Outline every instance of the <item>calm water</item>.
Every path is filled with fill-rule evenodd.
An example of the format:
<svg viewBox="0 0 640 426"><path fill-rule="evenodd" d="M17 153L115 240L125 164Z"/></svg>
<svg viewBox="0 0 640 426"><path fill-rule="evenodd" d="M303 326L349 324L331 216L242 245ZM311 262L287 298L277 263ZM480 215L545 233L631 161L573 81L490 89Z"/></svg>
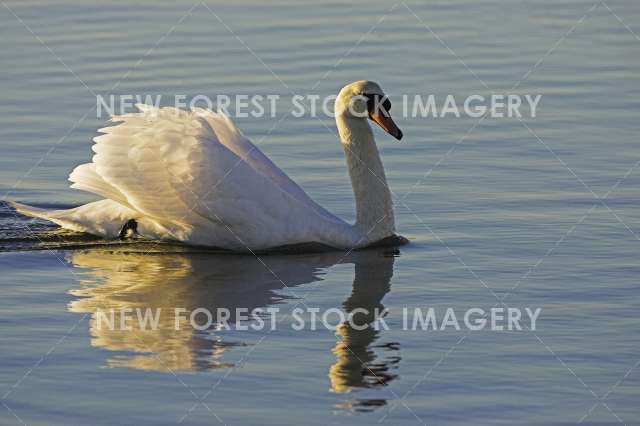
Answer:
<svg viewBox="0 0 640 426"><path fill-rule="evenodd" d="M334 94L345 82L365 78L378 81L389 94L481 95L510 92L543 94L536 118L515 119L473 118L396 118L406 137L400 145L376 131L396 205L397 229L413 241L399 250L260 257L213 254L170 245L114 244L54 229L45 223L16 217L3 205L0 211L0 336L1 424L315 424L600 424L639 424L640 372L639 292L640 172L632 167L639 161L640 37L640 5L634 0L612 0L594 7L592 1L461 1L417 3L331 1L302 6L298 2L240 3L145 2L104 5L77 1L4 1L0 10L0 142L0 182L3 198L46 206L70 206L93 200L91 195L68 189L67 175L74 166L91 158L90 140L107 119L95 115L96 95L253 94ZM331 119L289 118L237 118L238 126L321 204L348 220L354 217L352 194L342 156ZM95 310L140 308L281 308L277 330L172 329L173 317L164 315L159 330L111 331L97 327ZM536 331L403 331L402 308L490 309L508 291L508 306L543 308ZM292 308L387 308L389 330L327 329L292 331Z"/></svg>

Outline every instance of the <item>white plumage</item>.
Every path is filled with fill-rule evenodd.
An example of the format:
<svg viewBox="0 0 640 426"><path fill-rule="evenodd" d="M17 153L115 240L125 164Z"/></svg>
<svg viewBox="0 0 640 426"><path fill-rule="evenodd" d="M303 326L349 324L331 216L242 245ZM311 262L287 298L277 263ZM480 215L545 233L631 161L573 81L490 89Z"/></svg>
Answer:
<svg viewBox="0 0 640 426"><path fill-rule="evenodd" d="M167 107L161 108L138 104L139 112L111 117L118 124L98 130L103 134L95 138L93 162L77 166L70 175L71 187L94 193L106 199L68 210L44 210L15 203L16 208L24 214L44 218L67 228L111 238L117 237L124 223L133 218L137 222L139 235L147 238L171 240L241 251L262 249L304 243L317 243L340 248L360 246L372 242L362 224L350 225L318 205L293 181L244 136L227 115L202 109L187 111ZM353 140L351 148L360 149L359 144L369 144L363 153L366 158L372 146L378 156L370 129L366 123L371 141ZM371 237L382 238L393 234L393 220L391 216L391 228L373 232ZM374 83L358 82L359 91L380 89ZM339 128L349 125L349 117L341 117L345 120L337 119ZM389 192L385 183L382 188L368 187L367 191ZM377 170L383 179L385 171ZM359 139L367 139L366 131Z"/></svg>

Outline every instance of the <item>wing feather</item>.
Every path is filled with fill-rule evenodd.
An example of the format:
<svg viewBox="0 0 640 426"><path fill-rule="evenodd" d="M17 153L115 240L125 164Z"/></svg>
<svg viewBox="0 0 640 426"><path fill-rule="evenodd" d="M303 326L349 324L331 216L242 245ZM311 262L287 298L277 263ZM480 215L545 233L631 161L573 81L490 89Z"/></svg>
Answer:
<svg viewBox="0 0 640 426"><path fill-rule="evenodd" d="M204 230L210 240L229 246L263 245L268 242L278 245L279 240L287 244L292 237L313 240L313 226L299 220L315 213L332 222L343 223L311 200L306 193L247 139L226 115L206 110L186 111L168 107L158 108L147 105L137 105L140 112L111 117L118 124L98 130L103 134L95 138L93 162L79 166L69 175L74 187L95 193L118 202L165 226ZM244 237L247 241L236 241Z"/></svg>

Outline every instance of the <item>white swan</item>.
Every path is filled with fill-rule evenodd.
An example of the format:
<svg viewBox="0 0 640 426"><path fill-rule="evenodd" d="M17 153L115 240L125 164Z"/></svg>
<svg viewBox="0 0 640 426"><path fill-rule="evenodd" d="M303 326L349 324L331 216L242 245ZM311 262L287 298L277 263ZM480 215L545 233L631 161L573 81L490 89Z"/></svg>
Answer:
<svg viewBox="0 0 640 426"><path fill-rule="evenodd" d="M337 248L360 248L384 241L406 242L394 234L394 219L391 196L368 118L372 119L398 140L403 136L388 114L390 103L377 83L357 80L341 89L335 104L336 122L345 153L356 201L357 220L352 226L321 207L241 133L228 116L203 109L185 110L137 105L140 112L111 117L120 124L98 130L103 134L95 138L93 162L77 166L70 175L71 187L98 194L106 199L67 210L48 210L12 203L20 213L49 220L65 228L111 238L135 232L146 238L178 241L238 251L259 250L310 243Z"/></svg>

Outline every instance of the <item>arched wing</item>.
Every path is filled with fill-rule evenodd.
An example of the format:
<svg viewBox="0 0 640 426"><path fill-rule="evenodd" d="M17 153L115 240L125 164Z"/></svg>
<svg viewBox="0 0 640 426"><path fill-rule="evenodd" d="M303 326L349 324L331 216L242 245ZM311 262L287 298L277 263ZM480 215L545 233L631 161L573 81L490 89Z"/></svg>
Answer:
<svg viewBox="0 0 640 426"><path fill-rule="evenodd" d="M194 111L208 122L215 131L219 141L225 146L262 174L268 177L289 194L304 202L324 210L314 202L299 185L292 180L278 167L242 133L229 116L197 107Z"/></svg>
<svg viewBox="0 0 640 426"><path fill-rule="evenodd" d="M241 235L256 236L267 240L279 241L278 234L283 238L296 232L294 216L309 212L324 216L323 209L318 206L235 127L228 117L205 110L185 111L173 108L157 108L145 105L137 105L141 112L112 117L120 124L98 130L104 134L95 138L93 162L79 166L69 175L74 187L89 191L114 200L161 224L181 225L186 229L201 225L221 225L233 234L235 230L242 230Z"/></svg>

